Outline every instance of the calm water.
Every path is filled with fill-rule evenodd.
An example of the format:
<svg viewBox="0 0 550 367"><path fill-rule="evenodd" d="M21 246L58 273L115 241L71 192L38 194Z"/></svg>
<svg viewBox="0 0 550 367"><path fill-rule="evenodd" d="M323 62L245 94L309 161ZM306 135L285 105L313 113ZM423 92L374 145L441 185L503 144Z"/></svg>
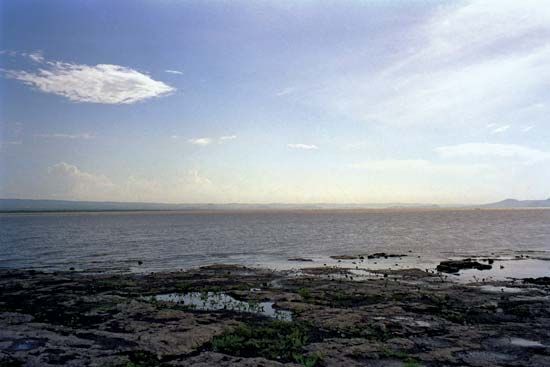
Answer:
<svg viewBox="0 0 550 367"><path fill-rule="evenodd" d="M103 269L111 271L142 271L185 268L214 263L236 263L277 267L299 266L286 260L298 256L312 258L317 262L330 262L329 255L381 252L409 254L408 259L432 265L441 259L460 256L492 255L513 257L519 254L530 254L530 257L550 258L550 210L506 210L484 211L477 210L411 211L387 211L338 212L327 211L200 213L167 212L119 213L23 214L0 214L0 268L81 269Z"/></svg>

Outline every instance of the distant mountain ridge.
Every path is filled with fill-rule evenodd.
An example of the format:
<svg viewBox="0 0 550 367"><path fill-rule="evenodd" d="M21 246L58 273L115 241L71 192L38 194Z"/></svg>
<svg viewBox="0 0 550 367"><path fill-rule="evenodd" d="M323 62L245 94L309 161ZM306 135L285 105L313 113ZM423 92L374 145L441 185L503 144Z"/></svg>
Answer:
<svg viewBox="0 0 550 367"><path fill-rule="evenodd" d="M357 204L329 204L325 203L309 204L295 204L279 203L257 204L230 203L224 204L211 204L207 203L191 204L151 203L137 202L110 202L88 201L54 200L26 199L0 199L0 212L36 212L59 211L175 211L210 210L214 211L233 210L281 210L362 209L410 209L465 208L550 208L550 198L545 200L524 200L508 199L493 203L477 205L448 205L442 206L431 204L389 203Z"/></svg>
<svg viewBox="0 0 550 367"><path fill-rule="evenodd" d="M51 211L174 211L197 210L267 210L334 209L389 208L437 208L437 205L425 204L386 203L374 204L326 204L322 203L314 204L288 204L282 203L260 204L246 204L238 203L216 204L180 204L158 203L128 202L106 202L84 201L56 200L18 199L0 199L0 212L28 212Z"/></svg>
<svg viewBox="0 0 550 367"><path fill-rule="evenodd" d="M506 199L498 202L487 204L479 206L485 208L550 208L550 198L544 200L528 200Z"/></svg>

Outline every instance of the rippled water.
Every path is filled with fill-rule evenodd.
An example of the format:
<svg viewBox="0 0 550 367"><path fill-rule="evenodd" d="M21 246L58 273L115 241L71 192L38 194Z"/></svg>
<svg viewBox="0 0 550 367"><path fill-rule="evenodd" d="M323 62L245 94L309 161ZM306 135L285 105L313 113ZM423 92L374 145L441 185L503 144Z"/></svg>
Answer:
<svg viewBox="0 0 550 367"><path fill-rule="evenodd" d="M409 254L409 258L421 259L426 262L457 256L514 256L518 254L529 254L533 257L550 257L550 210L387 210L383 211L310 211L194 213L182 212L96 213L0 214L0 268L93 269L143 271L186 268L213 263L238 263L250 265L285 266L289 257L307 257L319 261L328 261L329 255L381 252Z"/></svg>

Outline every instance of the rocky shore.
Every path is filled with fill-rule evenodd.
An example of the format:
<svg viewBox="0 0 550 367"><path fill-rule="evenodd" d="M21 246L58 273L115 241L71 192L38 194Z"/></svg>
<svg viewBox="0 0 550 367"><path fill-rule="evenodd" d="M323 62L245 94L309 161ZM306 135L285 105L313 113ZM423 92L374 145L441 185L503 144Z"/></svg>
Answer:
<svg viewBox="0 0 550 367"><path fill-rule="evenodd" d="M75 271L51 273L23 270L0 270L0 366L393 366L550 366L550 291L548 278L486 283L456 284L439 275L415 269L370 272L360 276L350 268L313 267L295 271L274 271L227 265L214 265L186 271L146 274L95 274Z"/></svg>

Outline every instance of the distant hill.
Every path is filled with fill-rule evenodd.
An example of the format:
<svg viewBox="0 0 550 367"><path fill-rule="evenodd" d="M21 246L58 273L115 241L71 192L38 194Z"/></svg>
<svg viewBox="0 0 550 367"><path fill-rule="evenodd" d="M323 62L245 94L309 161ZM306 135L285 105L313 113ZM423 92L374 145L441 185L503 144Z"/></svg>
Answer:
<svg viewBox="0 0 550 367"><path fill-rule="evenodd" d="M498 202L482 205L479 207L486 208L550 208L550 198L544 200L526 200L506 199Z"/></svg>
<svg viewBox="0 0 550 367"><path fill-rule="evenodd" d="M369 204L287 204L283 203L261 204L242 204L238 203L218 204L178 204L156 203L128 202L104 202L86 201L52 200L14 199L0 199L0 212L31 212L54 211L165 211L206 210L257 210L328 209L397 208L437 208L437 205L427 204L413 204L391 203Z"/></svg>
<svg viewBox="0 0 550 367"><path fill-rule="evenodd" d="M366 209L416 209L459 208L550 208L550 198L545 200L525 200L507 199L499 202L473 206L471 205L440 206L432 204L382 203L360 204L329 204L325 203L311 204L287 204L283 203L251 204L234 203L220 204L211 204L207 203L193 204L147 203L139 202L107 202L85 201L55 200L11 199L0 199L0 212L33 212L56 211L186 211L199 210L206 211L211 210L215 211L232 210L308 210Z"/></svg>
<svg viewBox="0 0 550 367"><path fill-rule="evenodd" d="M0 211L79 211L128 210L176 210L181 208L168 204L144 203L120 202L105 202L83 201L55 200L11 199L0 199Z"/></svg>

